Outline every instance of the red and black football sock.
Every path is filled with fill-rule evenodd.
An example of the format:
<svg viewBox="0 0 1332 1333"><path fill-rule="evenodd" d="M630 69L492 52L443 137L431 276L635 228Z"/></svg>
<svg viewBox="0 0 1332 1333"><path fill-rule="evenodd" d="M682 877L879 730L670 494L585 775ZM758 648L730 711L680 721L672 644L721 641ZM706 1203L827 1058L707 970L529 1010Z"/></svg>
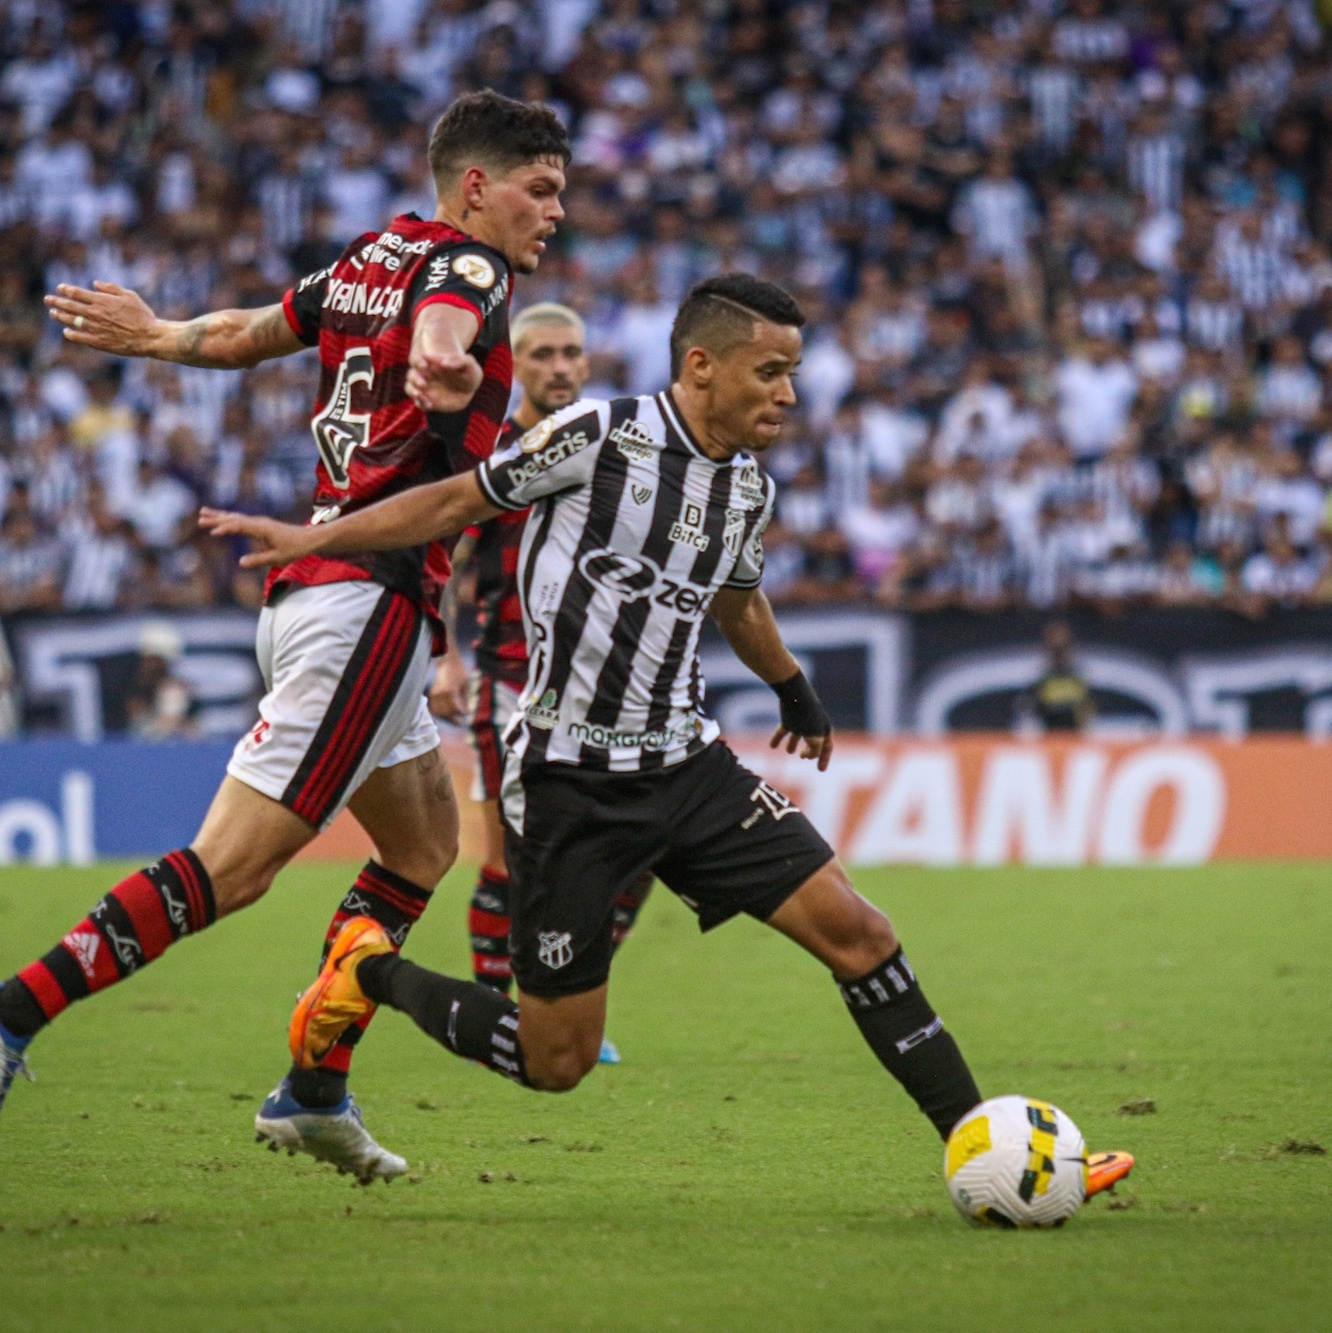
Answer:
<svg viewBox="0 0 1332 1333"><path fill-rule="evenodd" d="M216 910L210 876L196 854L189 848L177 850L119 883L48 953L19 972L0 989L0 1022L17 1036L30 1036L51 1021L72 1002L119 982L153 960L183 936L201 931L215 920Z"/></svg>
<svg viewBox="0 0 1332 1333"><path fill-rule="evenodd" d="M474 977L477 982L507 994L511 989L512 977L509 937L511 924L510 913L510 881L507 874L482 865L469 907L468 924L471 945Z"/></svg>
<svg viewBox="0 0 1332 1333"><path fill-rule="evenodd" d="M395 954L380 954L366 959L357 966L358 981L368 998L409 1015L423 1031L452 1052L478 1062L523 1085L529 1087L521 1050L517 1042L518 1004L488 984L458 980L423 968Z"/></svg>
<svg viewBox="0 0 1332 1333"><path fill-rule="evenodd" d="M958 1046L924 996L909 963L900 949L867 975L857 980L839 983L839 989L866 1041L889 1073L900 1082L945 1140L956 1122L981 1101L981 1095Z"/></svg>
<svg viewBox="0 0 1332 1333"><path fill-rule="evenodd" d="M321 966L345 921L356 916L369 916L381 924L396 947L400 949L413 925L430 901L433 891L419 886L371 859L365 866L335 912L327 932L321 957ZM289 1084L293 1097L304 1106L315 1108L335 1106L346 1096L347 1077L354 1049L373 1017L373 1012L349 1027L315 1069L305 1070L294 1064L289 1074Z"/></svg>
<svg viewBox="0 0 1332 1333"><path fill-rule="evenodd" d="M614 906L613 919L612 950L616 952L632 929L651 891L655 877L650 870L637 877L629 887L616 897Z"/></svg>

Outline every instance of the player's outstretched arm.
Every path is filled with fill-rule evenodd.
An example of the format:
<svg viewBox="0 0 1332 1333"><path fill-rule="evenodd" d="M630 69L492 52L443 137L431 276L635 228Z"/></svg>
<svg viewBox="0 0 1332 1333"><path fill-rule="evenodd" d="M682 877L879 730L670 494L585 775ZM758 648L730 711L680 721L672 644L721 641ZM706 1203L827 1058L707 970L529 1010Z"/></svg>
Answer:
<svg viewBox="0 0 1332 1333"><path fill-rule="evenodd" d="M495 516L499 511L484 498L473 471L409 490L335 520L303 526L283 523L273 519L205 508L200 511L199 525L218 537L243 536L254 542L254 548L239 561L245 569L283 565L310 555L398 549L423 545Z"/></svg>
<svg viewBox="0 0 1332 1333"><path fill-rule="evenodd" d="M483 380L483 369L469 350L477 335L480 326L474 314L457 306L439 303L427 306L418 313L413 322L413 332L405 390L412 402L423 411L445 413L462 411L468 406Z"/></svg>
<svg viewBox="0 0 1332 1333"><path fill-rule="evenodd" d="M220 310L185 322L159 319L140 295L115 283L97 281L91 290L63 283L44 300L51 317L64 326L63 336L68 341L120 356L144 357L205 368L248 368L270 358L293 354L305 347L291 327L280 303L261 308Z"/></svg>
<svg viewBox="0 0 1332 1333"><path fill-rule="evenodd" d="M834 748L830 720L795 658L785 647L766 595L759 589L724 588L718 590L711 607L712 616L738 658L779 696L782 719L769 744L775 749L785 741L787 752L793 754L803 740L802 758L817 759L820 771L826 770Z"/></svg>

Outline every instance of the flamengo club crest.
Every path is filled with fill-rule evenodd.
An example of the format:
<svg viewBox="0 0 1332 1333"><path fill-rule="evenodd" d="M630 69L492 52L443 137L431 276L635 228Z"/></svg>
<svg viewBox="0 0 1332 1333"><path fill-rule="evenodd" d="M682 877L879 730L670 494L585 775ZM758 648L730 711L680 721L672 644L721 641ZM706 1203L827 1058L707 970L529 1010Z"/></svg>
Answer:
<svg viewBox="0 0 1332 1333"><path fill-rule="evenodd" d="M573 960L572 938L570 932L540 932L538 937L539 943L538 955L541 963L551 970L559 970Z"/></svg>

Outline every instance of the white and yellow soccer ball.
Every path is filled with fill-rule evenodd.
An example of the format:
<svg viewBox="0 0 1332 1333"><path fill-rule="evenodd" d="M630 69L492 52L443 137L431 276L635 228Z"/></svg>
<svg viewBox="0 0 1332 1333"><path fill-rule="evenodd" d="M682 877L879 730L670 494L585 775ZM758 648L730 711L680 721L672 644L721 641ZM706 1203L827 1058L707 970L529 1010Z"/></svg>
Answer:
<svg viewBox="0 0 1332 1333"><path fill-rule="evenodd" d="M963 1217L977 1224L1010 1228L1053 1227L1062 1225L1086 1199L1086 1150L1083 1136L1071 1118L1050 1103L1016 1094L989 1099L973 1109L952 1129L945 1151L945 1174L952 1201Z"/></svg>

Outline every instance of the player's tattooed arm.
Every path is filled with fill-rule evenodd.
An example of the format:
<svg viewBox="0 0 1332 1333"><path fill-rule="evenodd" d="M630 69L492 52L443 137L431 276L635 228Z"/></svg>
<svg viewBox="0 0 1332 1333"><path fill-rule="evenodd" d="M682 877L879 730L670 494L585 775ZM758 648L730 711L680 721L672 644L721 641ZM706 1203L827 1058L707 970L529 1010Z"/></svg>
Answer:
<svg viewBox="0 0 1332 1333"><path fill-rule="evenodd" d="M240 560L243 568L258 568L283 565L311 554L333 554L417 547L461 531L467 526L488 520L500 512L483 496L474 471L429 484L418 486L334 520L303 526L282 523L274 519L202 508L199 524L216 536L244 536L250 538L254 548Z"/></svg>
<svg viewBox="0 0 1332 1333"><path fill-rule="evenodd" d="M187 321L161 320L141 296L116 284L98 281L91 290L63 283L44 300L51 318L63 325L64 339L114 355L150 358L206 368L248 368L265 360L303 350L304 346L292 329L280 304L254 309L231 309L209 313Z"/></svg>
<svg viewBox="0 0 1332 1333"><path fill-rule="evenodd" d="M778 695L782 721L769 742L774 749L785 743L787 753L794 753L803 741L802 758L815 759L821 772L827 768L834 747L829 719L797 661L785 646L767 597L759 588L722 588L717 591L710 612L737 657Z"/></svg>

